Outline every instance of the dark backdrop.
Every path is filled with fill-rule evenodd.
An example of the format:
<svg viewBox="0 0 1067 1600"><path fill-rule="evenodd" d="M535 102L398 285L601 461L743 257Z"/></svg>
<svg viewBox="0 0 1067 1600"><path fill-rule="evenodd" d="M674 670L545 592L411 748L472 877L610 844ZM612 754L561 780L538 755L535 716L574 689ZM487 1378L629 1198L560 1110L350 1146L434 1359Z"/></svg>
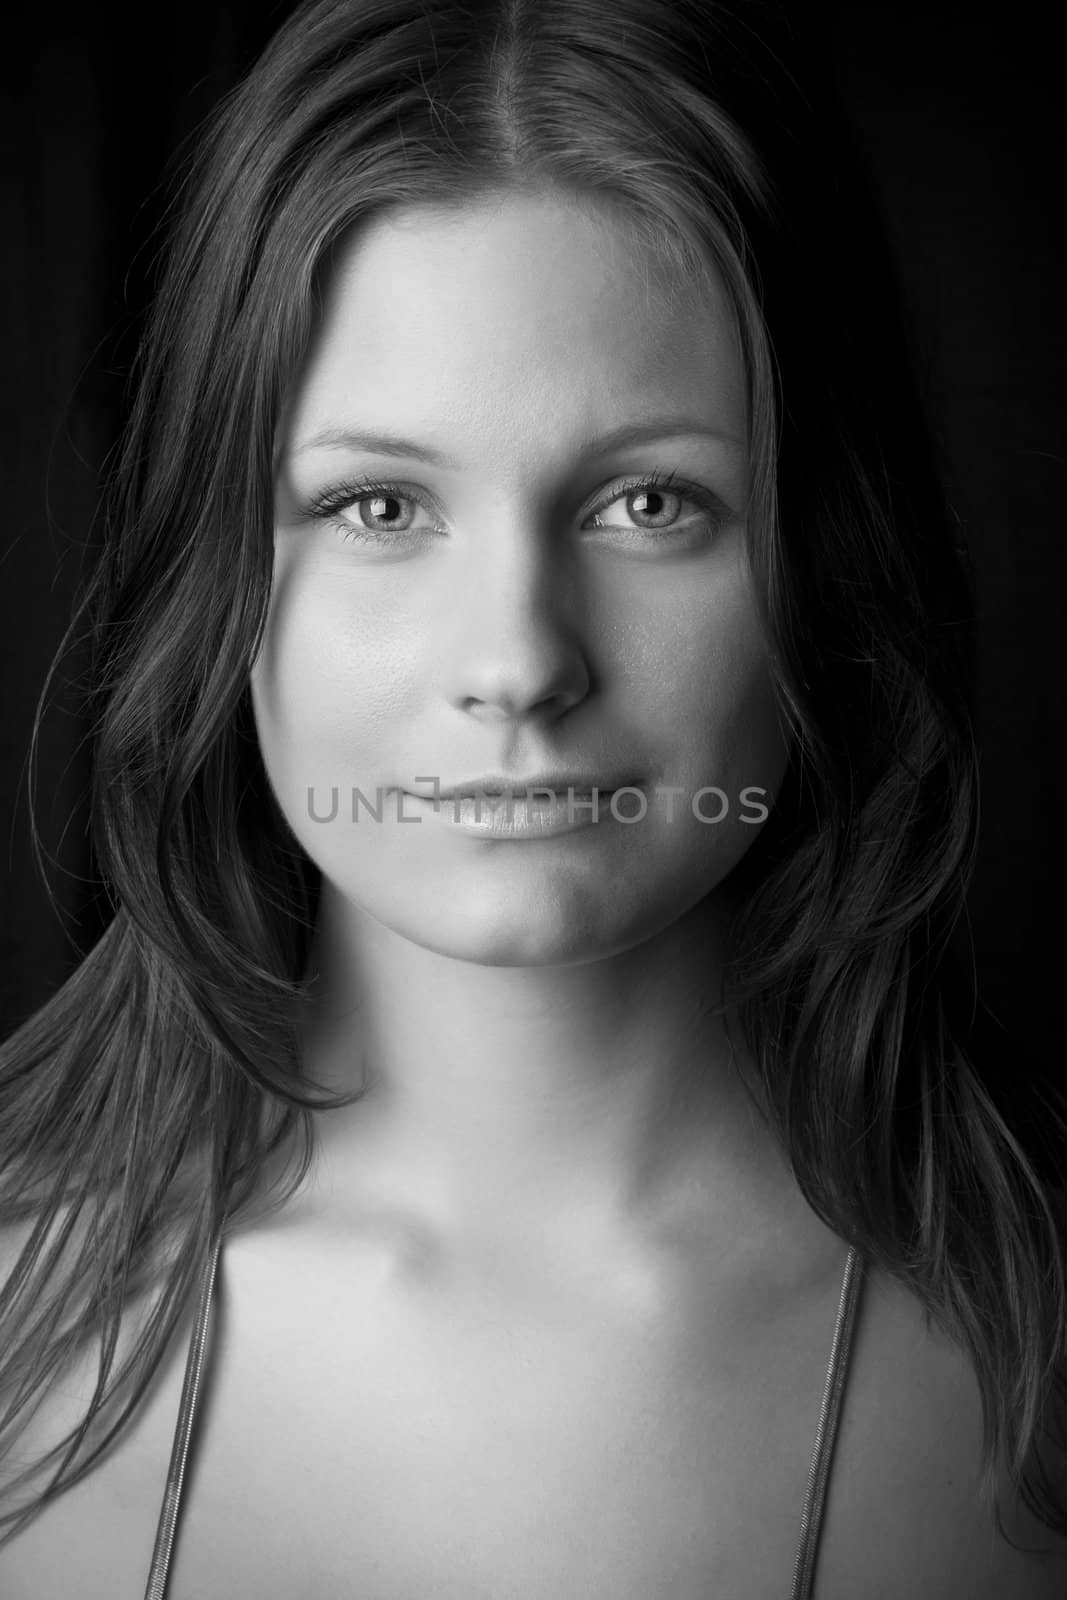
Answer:
<svg viewBox="0 0 1067 1600"><path fill-rule="evenodd" d="M827 31L843 102L883 211L917 351L948 492L972 552L978 590L983 804L982 845L963 948L973 950L980 991L1011 1062L1035 1050L1058 1071L1063 858L1057 806L1065 631L1062 544L1065 497L1062 128L1058 39L1035 3L1005 11L898 2L796 6L798 21L816 15ZM32 718L48 665L69 619L74 586L91 555L98 475L122 420L123 384L154 268L152 231L162 213L166 165L292 7L287 0L187 0L179 7L62 1L29 7L4 31L8 57L2 101L3 338L0 650L5 708L0 726L0 1037L43 1002L102 931L106 909L89 879L84 800L88 753L64 683L77 677L78 656L66 665L39 741L37 810L52 899L38 876L31 851L26 776Z"/></svg>

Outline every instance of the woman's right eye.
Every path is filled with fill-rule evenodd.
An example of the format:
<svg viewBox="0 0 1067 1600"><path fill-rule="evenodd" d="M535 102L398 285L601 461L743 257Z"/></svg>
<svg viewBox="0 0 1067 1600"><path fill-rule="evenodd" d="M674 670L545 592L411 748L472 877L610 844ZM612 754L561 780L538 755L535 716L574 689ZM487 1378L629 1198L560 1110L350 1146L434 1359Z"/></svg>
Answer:
<svg viewBox="0 0 1067 1600"><path fill-rule="evenodd" d="M410 489L400 485L368 480L360 480L336 485L320 494L307 508L307 515L314 519L326 521L338 531L342 538L368 543L387 543L396 536L437 530L414 527L417 508L426 503Z"/></svg>

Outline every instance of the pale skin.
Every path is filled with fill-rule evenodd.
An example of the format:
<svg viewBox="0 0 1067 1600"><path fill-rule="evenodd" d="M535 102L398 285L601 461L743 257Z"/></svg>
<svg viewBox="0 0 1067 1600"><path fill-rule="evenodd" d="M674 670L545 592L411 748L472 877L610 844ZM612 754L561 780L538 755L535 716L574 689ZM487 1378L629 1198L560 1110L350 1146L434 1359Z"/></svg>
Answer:
<svg viewBox="0 0 1067 1600"><path fill-rule="evenodd" d="M324 874L317 1005L309 1022L308 1067L333 1082L373 1081L357 1115L324 1122L320 1172L341 1207L373 1169L443 1247L485 1239L613 1249L628 1257L654 1243L654 1218L698 1172L724 1205L774 1158L755 1128L715 1006L726 908L715 893L759 832L739 815L746 785L774 794L787 762L744 554L748 464L744 374L724 296L667 294L610 219L541 197L484 205L475 219L442 213L387 219L353 242L338 264L331 307L292 401L279 454L276 600L251 685L264 760L291 827ZM330 824L310 817L306 790L314 786L320 817L330 792L412 790L419 774L450 784L500 770L522 776L550 769L639 784L654 798L646 817L630 826L610 817L576 835L531 841L473 839L425 820L352 823L346 804ZM409 486L434 508L362 500L341 513L358 530L377 509L414 526L374 545L351 543L302 509L337 480L362 474ZM712 513L681 491L654 503L669 525L650 529L616 485L653 470L674 472L717 500ZM314 440L326 431L375 429L443 453L449 467ZM720 824L694 818L690 797L714 784L733 800ZM661 436L610 448L602 440L663 421Z"/></svg>
<svg viewBox="0 0 1067 1600"><path fill-rule="evenodd" d="M324 875L303 1041L306 1071L331 1087L369 1086L352 1108L315 1117L316 1161L308 1182L281 1213L228 1239L209 1383L170 1596L487 1600L776 1600L787 1595L846 1250L806 1203L750 1098L717 1005L732 870L759 832L736 817L713 826L658 804L634 827L611 820L551 839L482 839L427 821L350 822L348 792L564 768L675 790L777 788L787 763L744 550L748 463L743 373L723 292L669 284L611 215L552 195L513 195L472 207L382 217L338 254L319 331L286 408L277 448L276 586L251 688L264 763L291 828ZM980 1415L973 1373L896 1283L873 1271L865 1289L817 1568L815 1600L1045 1600L1061 1594L1065 1564L1041 1565L997 1540L976 1495ZM127 1442L0 1556L0 1580L12 1600L68 1591L74 1573L84 1600L142 1592L170 1447L186 1347L177 1340ZM348 502L334 522L411 521L387 543L356 543L305 507L341 479L387 480L427 503ZM451 465L310 441L366 428L439 452ZM712 517L676 485L650 503L616 488L658 468L713 497ZM41 1441L75 1419L93 1381L89 1367L43 1419ZM607 450L598 440L666 417L674 430ZM334 785L344 798L332 823L309 815L308 787L325 810ZM1012 1530L1049 1549L1052 1536L1022 1521Z"/></svg>

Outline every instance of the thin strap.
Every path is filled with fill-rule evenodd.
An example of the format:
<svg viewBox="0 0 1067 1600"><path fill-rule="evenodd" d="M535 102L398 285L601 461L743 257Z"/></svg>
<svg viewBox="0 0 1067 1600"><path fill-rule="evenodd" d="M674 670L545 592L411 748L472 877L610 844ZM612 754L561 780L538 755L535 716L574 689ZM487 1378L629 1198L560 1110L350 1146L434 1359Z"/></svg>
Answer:
<svg viewBox="0 0 1067 1600"><path fill-rule="evenodd" d="M222 1239L221 1227L216 1234L211 1251L203 1272L198 1311L190 1340L181 1397L168 1474L144 1600L163 1600L167 1584L190 1440L200 1385L213 1288Z"/></svg>
<svg viewBox="0 0 1067 1600"><path fill-rule="evenodd" d="M802 1514L800 1539L795 1564L791 1600L811 1600L814 1571L830 1466L837 1430L863 1276L863 1262L855 1247L850 1247L844 1273L838 1312L814 1450L809 1470L806 1499Z"/></svg>

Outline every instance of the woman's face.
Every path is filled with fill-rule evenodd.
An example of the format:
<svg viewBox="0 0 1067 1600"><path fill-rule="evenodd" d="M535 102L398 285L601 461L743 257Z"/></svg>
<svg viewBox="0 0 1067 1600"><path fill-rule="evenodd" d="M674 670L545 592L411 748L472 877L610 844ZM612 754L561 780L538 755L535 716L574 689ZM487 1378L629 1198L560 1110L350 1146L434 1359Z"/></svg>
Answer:
<svg viewBox="0 0 1067 1600"><path fill-rule="evenodd" d="M723 292L673 287L612 214L557 196L511 196L462 209L417 208L376 219L338 253L319 330L289 400L278 444L275 577L267 630L251 679L264 765L289 826L324 876L324 892L420 945L458 959L508 966L591 960L629 948L665 928L717 888L753 842L787 764L743 544L748 477L744 371ZM502 774L518 788L549 772L575 824L554 832L560 807L511 805L519 831L486 835L464 825L465 808L414 798ZM632 785L643 793L589 805L591 784L606 792ZM670 486L633 487L652 473L675 475Z"/></svg>

